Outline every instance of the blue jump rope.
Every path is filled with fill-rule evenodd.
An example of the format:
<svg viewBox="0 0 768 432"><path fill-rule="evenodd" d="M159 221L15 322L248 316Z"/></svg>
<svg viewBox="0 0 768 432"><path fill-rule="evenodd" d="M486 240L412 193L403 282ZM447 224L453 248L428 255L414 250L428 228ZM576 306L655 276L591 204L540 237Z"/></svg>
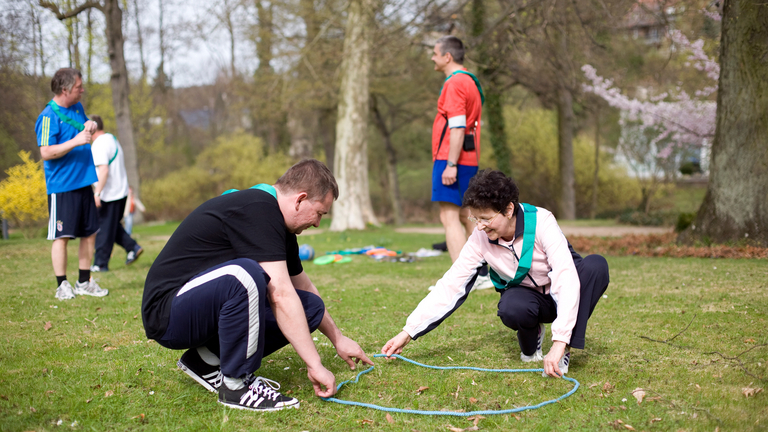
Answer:
<svg viewBox="0 0 768 432"><path fill-rule="evenodd" d="M486 410L467 412L437 411L415 410L385 407L373 404L338 399L334 397L328 398L321 398L325 401L333 402L345 405L358 406L389 412L410 414L467 417L478 415L494 415L515 413L527 410L537 409L549 404L553 404L570 396L578 390L580 383L575 379L563 376L563 379L574 383L574 387L567 393L555 399L542 402L536 405L526 406L503 410ZM544 369L491 369L459 366L453 367L443 367L423 364L395 354L391 356L405 361L421 367L440 370L469 370L485 372L499 372L508 373L531 372L541 373ZM367 369L358 373L354 379L341 382L337 387L337 391L346 384L350 383L352 384L357 383L361 376L374 370L374 365ZM385 354L375 354L374 357L385 357Z"/></svg>

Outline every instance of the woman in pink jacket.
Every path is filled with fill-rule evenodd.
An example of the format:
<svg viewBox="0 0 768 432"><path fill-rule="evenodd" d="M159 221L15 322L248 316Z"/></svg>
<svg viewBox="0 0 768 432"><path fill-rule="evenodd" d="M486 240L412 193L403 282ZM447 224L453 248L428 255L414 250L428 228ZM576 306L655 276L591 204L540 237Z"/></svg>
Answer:
<svg viewBox="0 0 768 432"><path fill-rule="evenodd" d="M485 264L489 265L491 278L500 297L497 314L504 325L516 331L521 353L521 361L527 362L544 360L544 376L560 377L567 373L570 360L570 348L584 349L587 321L610 282L607 261L601 255L591 255L584 258L575 252L563 234L552 213L547 210L519 202L519 191L514 181L499 171L483 170L472 179L464 196L463 205L471 210L469 218L477 226L463 248L459 257L431 291L410 315L402 332L387 342L381 352L388 356L401 353L404 346L435 328L462 305L471 291L480 268ZM545 323L551 323L552 347L547 355L543 357L542 346L545 334Z"/></svg>

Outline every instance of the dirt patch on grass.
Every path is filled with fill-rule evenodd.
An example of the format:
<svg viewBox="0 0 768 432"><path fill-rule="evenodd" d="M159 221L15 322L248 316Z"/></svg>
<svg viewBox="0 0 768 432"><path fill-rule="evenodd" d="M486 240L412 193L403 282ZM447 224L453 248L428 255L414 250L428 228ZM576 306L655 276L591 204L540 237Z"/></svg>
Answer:
<svg viewBox="0 0 768 432"><path fill-rule="evenodd" d="M676 233L667 233L665 234L631 234L616 238L588 236L569 236L568 239L576 251L583 255L595 253L617 256L625 256L629 255L653 257L688 257L711 258L768 258L768 248L762 248L751 246L727 246L723 245L701 246L685 246L676 244Z"/></svg>

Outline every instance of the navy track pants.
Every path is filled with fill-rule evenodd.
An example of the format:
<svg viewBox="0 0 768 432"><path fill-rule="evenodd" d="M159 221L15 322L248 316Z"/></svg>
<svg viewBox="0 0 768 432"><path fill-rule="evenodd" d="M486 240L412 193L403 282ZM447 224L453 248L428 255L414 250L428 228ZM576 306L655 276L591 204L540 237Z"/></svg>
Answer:
<svg viewBox="0 0 768 432"><path fill-rule="evenodd" d="M204 346L220 358L222 374L227 377L244 377L258 370L263 358L289 343L280 330L266 296L266 288L270 278L258 263L252 260L242 258L226 262L200 273L185 284L173 299L168 329L162 338L156 340L160 345L172 349L189 349ZM325 307L321 298L309 292L297 290L311 333L318 328L324 316Z"/></svg>

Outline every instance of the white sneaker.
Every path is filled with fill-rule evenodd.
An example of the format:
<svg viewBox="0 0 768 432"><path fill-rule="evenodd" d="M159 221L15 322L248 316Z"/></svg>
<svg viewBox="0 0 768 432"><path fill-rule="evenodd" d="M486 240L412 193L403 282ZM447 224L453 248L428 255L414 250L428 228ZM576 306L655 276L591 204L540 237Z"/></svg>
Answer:
<svg viewBox="0 0 768 432"><path fill-rule="evenodd" d="M76 297L72 287L70 283L66 279L57 288L55 296L59 300L66 300L73 299Z"/></svg>
<svg viewBox="0 0 768 432"><path fill-rule="evenodd" d="M570 347L566 346L564 354L558 363L558 367L563 377L568 371L570 360ZM549 377L545 372L541 372L543 377Z"/></svg>
<svg viewBox="0 0 768 432"><path fill-rule="evenodd" d="M525 362L542 361L544 357L542 347L546 329L545 325L540 322L537 343L537 350L533 355L529 356L526 355L521 352L521 361Z"/></svg>
<svg viewBox="0 0 768 432"><path fill-rule="evenodd" d="M108 290L101 288L92 278L87 282L76 282L74 292L78 295L86 295L98 297L102 297L108 295Z"/></svg>
<svg viewBox="0 0 768 432"><path fill-rule="evenodd" d="M494 285L490 277L491 276L478 276L472 289L473 290L482 290L487 289L494 288Z"/></svg>

